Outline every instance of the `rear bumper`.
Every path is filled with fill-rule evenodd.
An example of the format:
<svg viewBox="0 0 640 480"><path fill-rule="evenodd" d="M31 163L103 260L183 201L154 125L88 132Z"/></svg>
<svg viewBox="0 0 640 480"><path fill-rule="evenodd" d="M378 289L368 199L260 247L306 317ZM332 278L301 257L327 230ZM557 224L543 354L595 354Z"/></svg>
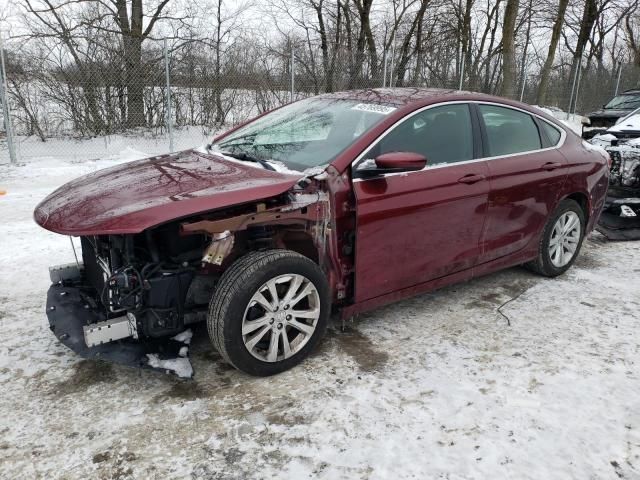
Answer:
<svg viewBox="0 0 640 480"><path fill-rule="evenodd" d="M167 338L136 340L131 338L124 339L91 347L86 346L83 327L106 320L106 313L96 305L92 305L93 300L83 293L83 288L74 284L56 283L48 289L46 311L50 328L58 340L81 357L89 359L98 359L131 367L156 370L191 377L193 373L185 348L190 343L171 338Z"/></svg>

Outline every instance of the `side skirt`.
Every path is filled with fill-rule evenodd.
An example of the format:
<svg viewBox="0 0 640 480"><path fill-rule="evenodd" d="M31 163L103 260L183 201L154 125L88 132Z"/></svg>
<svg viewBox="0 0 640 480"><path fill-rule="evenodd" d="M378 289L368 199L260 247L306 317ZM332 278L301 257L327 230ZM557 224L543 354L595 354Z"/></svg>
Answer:
<svg viewBox="0 0 640 480"><path fill-rule="evenodd" d="M343 320L348 319L357 314L363 313L383 306L389 304L438 289L446 286L471 280L471 279L511 267L523 264L534 259L538 252L527 249L515 254L500 258L459 272L387 294L343 307L340 315Z"/></svg>

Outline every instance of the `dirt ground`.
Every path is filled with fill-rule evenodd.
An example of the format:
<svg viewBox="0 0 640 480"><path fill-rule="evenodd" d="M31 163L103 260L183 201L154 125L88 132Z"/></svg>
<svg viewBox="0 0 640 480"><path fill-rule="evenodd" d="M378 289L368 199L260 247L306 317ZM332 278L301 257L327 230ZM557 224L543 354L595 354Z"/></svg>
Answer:
<svg viewBox="0 0 640 480"><path fill-rule="evenodd" d="M251 378L226 366L209 345L205 329L196 330L192 352L195 376L193 381L81 359L59 344L48 329L44 308L48 265L72 260L68 239L38 229L29 217L34 205L55 186L78 171L42 176L34 169L30 178L6 169L2 178L9 194L0 200L3 235L0 262L0 477L8 479L63 478L144 478L245 479L262 478L383 479L414 478L479 479L484 478L579 479L640 478L640 332L640 243L607 243L599 234L588 239L574 268L558 279L545 279L516 268L378 309L345 324L334 322L319 350L301 366L272 378Z"/></svg>

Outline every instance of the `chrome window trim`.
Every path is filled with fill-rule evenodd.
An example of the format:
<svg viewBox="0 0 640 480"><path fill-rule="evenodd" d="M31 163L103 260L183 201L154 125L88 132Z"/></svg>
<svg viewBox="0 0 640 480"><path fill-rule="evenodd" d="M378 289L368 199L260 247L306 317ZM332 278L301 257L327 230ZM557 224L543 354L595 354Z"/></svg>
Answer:
<svg viewBox="0 0 640 480"><path fill-rule="evenodd" d="M560 127L550 122L539 114L525 110L521 108L496 102L481 100L458 100L454 101L444 101L440 103L433 104L422 107L414 111L397 121L386 130L360 154L356 158L351 164L352 171L368 152L373 148L387 135L403 122L424 111L433 108L447 105L464 104L470 105L474 104L478 105L483 104L501 107L518 111L535 117L561 131L561 138L554 146L533 150L497 156L485 157L458 162L446 163L431 165L427 165L421 170L402 172L395 172L381 175L373 178L384 178L394 176L414 174L428 170L448 167L456 165L461 165L525 155L559 149L564 145L567 134L565 127ZM353 178L351 182L359 182L374 179L372 178Z"/></svg>

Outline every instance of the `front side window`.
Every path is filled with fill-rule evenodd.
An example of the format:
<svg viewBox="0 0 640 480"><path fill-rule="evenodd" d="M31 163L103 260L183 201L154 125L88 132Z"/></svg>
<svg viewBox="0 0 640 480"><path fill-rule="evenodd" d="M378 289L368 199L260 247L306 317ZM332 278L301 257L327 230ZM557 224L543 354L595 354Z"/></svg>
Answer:
<svg viewBox="0 0 640 480"><path fill-rule="evenodd" d="M492 157L513 154L541 149L541 141L538 129L532 116L520 111L504 107L480 104L478 107L485 126L488 144L488 156Z"/></svg>
<svg viewBox="0 0 640 480"><path fill-rule="evenodd" d="M289 169L300 170L328 164L359 137L394 111L395 106L344 99L315 97L296 102L269 113L242 127L223 138L212 147L223 152L246 154L267 161L275 161L285 164Z"/></svg>
<svg viewBox="0 0 640 480"><path fill-rule="evenodd" d="M381 154L393 152L411 152L418 153L426 157L429 165L452 163L473 159L473 139L471 117L469 108L467 104L452 104L429 108L410 117L398 125L377 144L365 158L374 158Z"/></svg>

